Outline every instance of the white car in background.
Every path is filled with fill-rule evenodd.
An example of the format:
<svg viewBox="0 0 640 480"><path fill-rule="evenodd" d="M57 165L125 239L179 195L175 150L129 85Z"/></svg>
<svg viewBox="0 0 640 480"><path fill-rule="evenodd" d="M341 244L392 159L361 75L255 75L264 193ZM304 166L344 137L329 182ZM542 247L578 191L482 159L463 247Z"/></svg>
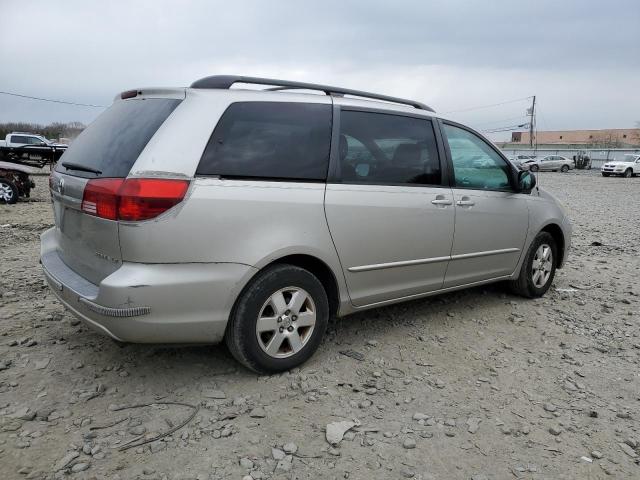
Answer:
<svg viewBox="0 0 640 480"><path fill-rule="evenodd" d="M571 169L575 168L574 161L566 157L555 155L548 155L548 156L537 158L523 162L519 167L524 170L529 170L533 172L542 171L556 171L567 172Z"/></svg>
<svg viewBox="0 0 640 480"><path fill-rule="evenodd" d="M626 154L622 161L613 161L605 163L601 168L601 172L604 177L615 175L622 176L629 179L635 175L640 175L640 154Z"/></svg>

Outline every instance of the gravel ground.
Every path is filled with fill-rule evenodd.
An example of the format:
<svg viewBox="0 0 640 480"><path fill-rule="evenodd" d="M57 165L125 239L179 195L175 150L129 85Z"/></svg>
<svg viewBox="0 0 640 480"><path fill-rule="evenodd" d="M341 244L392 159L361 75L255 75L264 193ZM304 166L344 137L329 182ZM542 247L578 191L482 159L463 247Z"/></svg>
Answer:
<svg viewBox="0 0 640 480"><path fill-rule="evenodd" d="M640 478L640 350L639 327L640 179L603 178L595 173L541 174L541 185L563 200L574 220L574 245L568 263L545 298L530 301L507 294L499 284L370 311L332 322L319 352L301 368L282 375L260 377L238 366L223 347L121 346L83 326L62 308L45 286L38 262L39 234L53 224L43 176L31 201L0 208L0 479L26 478L169 479L351 478L481 479ZM190 423L161 440L137 446L139 442L179 426L194 413ZM174 401L185 405L163 403L126 409L122 407Z"/></svg>

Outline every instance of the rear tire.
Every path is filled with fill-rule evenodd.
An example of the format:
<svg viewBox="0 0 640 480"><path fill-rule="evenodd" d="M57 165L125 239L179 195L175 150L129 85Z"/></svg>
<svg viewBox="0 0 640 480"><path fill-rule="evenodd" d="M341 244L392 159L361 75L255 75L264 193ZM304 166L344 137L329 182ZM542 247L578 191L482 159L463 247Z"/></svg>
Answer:
<svg viewBox="0 0 640 480"><path fill-rule="evenodd" d="M260 373L273 373L285 371L300 365L312 356L320 344L328 323L329 315L329 307L327 295L321 283L315 276L305 269L287 264L269 266L255 276L240 295L232 312L225 336L225 341L234 358L251 370Z"/></svg>
<svg viewBox="0 0 640 480"><path fill-rule="evenodd" d="M517 279L509 282L509 286L513 293L528 298L537 298L543 296L549 289L554 279L557 263L557 246L553 237L548 232L540 232L534 239L528 250L522 265L520 273Z"/></svg>
<svg viewBox="0 0 640 480"><path fill-rule="evenodd" d="M8 179L2 178L0 181L0 202L8 204L14 204L18 201L19 193L17 186L12 182Z"/></svg>
<svg viewBox="0 0 640 480"><path fill-rule="evenodd" d="M628 168L624 173L624 178L631 178L633 175L633 170L630 168Z"/></svg>
<svg viewBox="0 0 640 480"><path fill-rule="evenodd" d="M561 172L565 173L569 171L569 169L570 169L568 165L563 165L561 168Z"/></svg>

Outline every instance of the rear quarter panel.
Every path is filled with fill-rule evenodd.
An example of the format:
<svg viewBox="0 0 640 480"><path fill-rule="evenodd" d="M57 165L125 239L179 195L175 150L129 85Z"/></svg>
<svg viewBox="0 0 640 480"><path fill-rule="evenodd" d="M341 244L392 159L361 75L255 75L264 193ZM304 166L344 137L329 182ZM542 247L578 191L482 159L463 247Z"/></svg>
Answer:
<svg viewBox="0 0 640 480"><path fill-rule="evenodd" d="M124 261L147 263L187 263L192 262L245 264L259 269L284 256L295 254L311 255L322 261L333 271L341 292L346 292L342 270L328 228L324 211L325 183L319 183L224 180L212 178L195 178L187 198L180 206L153 220L135 223L120 222L120 243Z"/></svg>

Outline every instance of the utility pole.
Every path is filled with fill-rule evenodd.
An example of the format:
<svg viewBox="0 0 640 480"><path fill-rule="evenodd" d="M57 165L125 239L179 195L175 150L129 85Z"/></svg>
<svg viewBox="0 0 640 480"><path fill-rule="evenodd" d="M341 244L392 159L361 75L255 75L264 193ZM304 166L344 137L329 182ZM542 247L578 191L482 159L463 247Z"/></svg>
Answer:
<svg viewBox="0 0 640 480"><path fill-rule="evenodd" d="M534 148L534 143L535 121L535 111L536 97L534 94L532 101L532 105L528 112L530 116L529 128L530 138L530 147ZM537 138L535 144L536 146L536 150L537 148Z"/></svg>

